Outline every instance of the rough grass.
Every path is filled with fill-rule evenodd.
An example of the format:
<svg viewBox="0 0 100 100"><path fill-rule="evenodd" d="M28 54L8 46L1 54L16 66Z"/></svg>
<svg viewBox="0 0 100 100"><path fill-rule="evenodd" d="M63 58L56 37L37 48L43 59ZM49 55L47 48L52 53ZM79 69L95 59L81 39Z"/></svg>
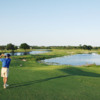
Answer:
<svg viewBox="0 0 100 100"><path fill-rule="evenodd" d="M12 57L12 61L10 67L10 73L8 82L10 86L6 89L3 89L3 85L2 78L0 78L0 100L100 100L100 66L93 65L88 67L88 66L77 67L73 66L69 66L61 65L63 66L52 65L48 65L36 62L36 55L29 55L25 56L16 56ZM45 55L47 58L48 56L46 55L58 55L60 56L65 54L65 55L69 54L68 51L60 50L55 51L55 50L51 53L47 53L38 55L39 57L43 57ZM23 61L21 60L26 59L26 61ZM76 52L77 51L73 52L76 53ZM22 64L22 66L19 65ZM1 67L1 62L0 65Z"/></svg>

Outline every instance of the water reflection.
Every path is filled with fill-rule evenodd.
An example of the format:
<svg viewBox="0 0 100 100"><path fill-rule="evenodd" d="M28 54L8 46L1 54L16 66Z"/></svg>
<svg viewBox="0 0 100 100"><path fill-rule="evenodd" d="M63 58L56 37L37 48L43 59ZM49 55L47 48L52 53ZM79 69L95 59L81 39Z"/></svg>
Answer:
<svg viewBox="0 0 100 100"><path fill-rule="evenodd" d="M13 53L15 52L12 53L8 53L14 56L22 55L35 54L39 54L43 53L50 52L49 50L45 51L36 51L24 52L19 52ZM5 54L7 54L6 52Z"/></svg>
<svg viewBox="0 0 100 100"><path fill-rule="evenodd" d="M93 64L100 65L100 55L96 54L97 53L94 53L90 54L79 54L68 56L60 57L49 59L44 60L44 62L49 63L49 64L51 63L55 64L54 63L56 64L63 65L80 65Z"/></svg>

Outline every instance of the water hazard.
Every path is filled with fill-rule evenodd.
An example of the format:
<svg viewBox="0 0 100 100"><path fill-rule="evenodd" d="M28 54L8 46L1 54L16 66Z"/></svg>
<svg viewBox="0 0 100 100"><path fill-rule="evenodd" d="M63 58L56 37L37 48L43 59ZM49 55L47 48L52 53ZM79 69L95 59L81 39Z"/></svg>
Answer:
<svg viewBox="0 0 100 100"><path fill-rule="evenodd" d="M43 61L49 64L53 64L64 65L82 65L93 64L100 65L100 55L96 54L97 53L93 53L91 54L79 54L67 56L60 57L48 59L46 59Z"/></svg>
<svg viewBox="0 0 100 100"><path fill-rule="evenodd" d="M39 54L43 53L50 52L49 50L43 50L39 51L34 51L26 52L22 52L10 53L9 54L16 56L20 55L24 55L33 54ZM5 54L7 54L6 52Z"/></svg>

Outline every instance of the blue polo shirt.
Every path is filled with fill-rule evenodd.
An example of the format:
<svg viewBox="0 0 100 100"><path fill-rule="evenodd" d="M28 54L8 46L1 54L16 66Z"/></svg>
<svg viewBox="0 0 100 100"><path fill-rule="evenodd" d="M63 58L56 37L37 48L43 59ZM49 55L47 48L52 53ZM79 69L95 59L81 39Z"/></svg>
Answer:
<svg viewBox="0 0 100 100"><path fill-rule="evenodd" d="M2 63L2 67L7 67L8 69L11 61L11 59L10 58L0 58L0 60Z"/></svg>

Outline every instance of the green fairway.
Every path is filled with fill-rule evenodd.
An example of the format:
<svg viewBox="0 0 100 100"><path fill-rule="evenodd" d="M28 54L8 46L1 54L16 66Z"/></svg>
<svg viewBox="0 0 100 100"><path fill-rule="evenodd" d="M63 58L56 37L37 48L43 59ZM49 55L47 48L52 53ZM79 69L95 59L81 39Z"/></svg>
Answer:
<svg viewBox="0 0 100 100"><path fill-rule="evenodd" d="M82 51L74 50L73 52L69 50L70 51L62 50L53 50L53 52L45 53L46 54L34 55L18 56L14 56L12 57L12 61L10 66L10 70L8 84L10 85L7 89L3 89L3 85L2 78L0 78L0 100L100 100L100 66L93 65L89 66L85 66L79 67L63 65L47 65L42 63L38 63L37 60L42 59L53 57L66 55L78 53L83 53L83 52L87 53L88 52L93 52L91 51ZM26 59L26 61L22 61L22 59ZM0 61L0 65L1 67L1 63Z"/></svg>

